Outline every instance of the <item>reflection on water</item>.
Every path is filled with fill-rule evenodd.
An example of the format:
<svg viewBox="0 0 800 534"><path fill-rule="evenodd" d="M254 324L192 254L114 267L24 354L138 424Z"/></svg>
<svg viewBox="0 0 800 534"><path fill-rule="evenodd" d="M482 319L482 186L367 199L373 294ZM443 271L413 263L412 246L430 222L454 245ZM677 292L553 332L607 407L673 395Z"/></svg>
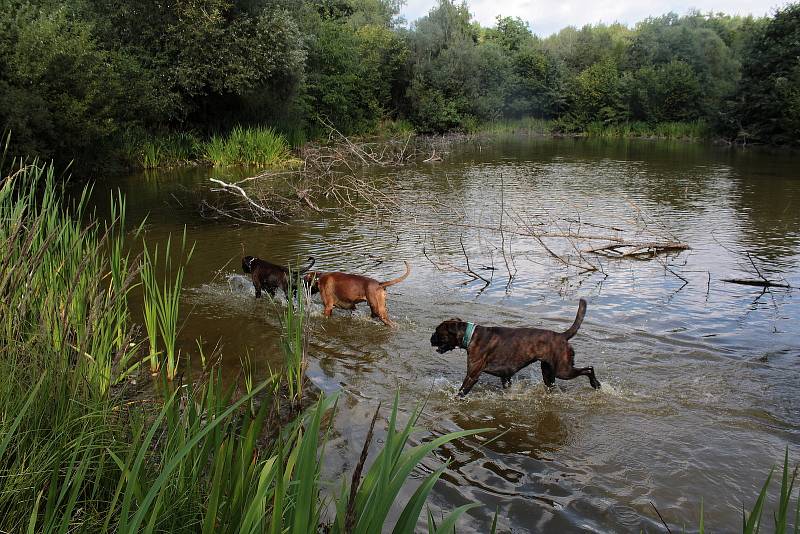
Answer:
<svg viewBox="0 0 800 534"><path fill-rule="evenodd" d="M196 247L186 278L184 309L193 311L180 339L191 353L199 336L207 350L219 345L231 376L239 372L241 357L248 357L261 373L279 366L279 302L255 301L249 279L237 272L243 253L283 263L315 255L319 270L345 270L388 280L402 272L404 259L413 264L410 278L389 289L389 314L399 325L391 330L370 319L367 306L324 319L318 299L311 308L311 376L324 390L344 390L325 473L332 479L354 466L378 401L387 403L399 388L406 407L425 401L418 442L452 430L492 427L497 431L450 444L422 467L426 471L451 461L431 500L432 510L478 501L487 505L470 512L459 532L485 532L497 508L502 529L556 531L653 531L661 528L650 501L672 525L696 525L702 499L707 524L719 532L738 529L742 499L750 506L771 465L780 459L785 445L798 458L800 335L796 327L800 312L797 293L724 284L720 278L752 276L751 253L764 273L800 287L800 177L792 155L737 151L682 143L515 139L457 147L444 163L402 169L389 175L366 171L395 195L399 203L378 215L368 210L302 215L287 225L255 227L199 219L196 200L208 190L208 170L199 168L124 178L112 184L127 193L130 221L147 217L147 240L154 242L187 226ZM498 379L484 375L466 400L455 396L466 366L463 350L439 355L429 345L430 332L441 320L456 316L483 324L564 329L571 323L579 296L589 300L587 316L574 342L577 365L593 365L604 388L594 392L583 379L563 383L554 393L544 389L537 364L522 370L511 389L502 391ZM669 273L659 261L606 261L603 274L573 275L547 255L534 239L505 234L517 274L509 286L497 232L501 212L522 220L572 217L603 225L630 224L640 209L692 247L669 263L688 283ZM494 279L485 291L455 270L438 270L421 251L438 263L464 267L463 243L472 265Z"/></svg>

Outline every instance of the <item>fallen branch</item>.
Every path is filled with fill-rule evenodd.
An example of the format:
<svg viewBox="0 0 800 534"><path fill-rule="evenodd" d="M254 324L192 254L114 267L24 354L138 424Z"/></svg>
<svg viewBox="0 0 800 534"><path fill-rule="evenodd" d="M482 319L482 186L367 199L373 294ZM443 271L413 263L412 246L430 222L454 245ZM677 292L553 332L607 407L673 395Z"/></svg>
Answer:
<svg viewBox="0 0 800 534"><path fill-rule="evenodd" d="M463 242L463 238L460 237L459 239L462 251L464 255L466 262L467 268L467 272L475 278L481 280L485 282L484 288L490 284L490 280L487 279L472 270L469 263L469 258L465 249Z"/></svg>
<svg viewBox="0 0 800 534"><path fill-rule="evenodd" d="M747 257L749 261L759 278L760 279L722 279L723 282L745 285L767 288L771 287L786 288L792 288L788 283L781 283L770 280L765 277L756 265L750 253L746 252Z"/></svg>

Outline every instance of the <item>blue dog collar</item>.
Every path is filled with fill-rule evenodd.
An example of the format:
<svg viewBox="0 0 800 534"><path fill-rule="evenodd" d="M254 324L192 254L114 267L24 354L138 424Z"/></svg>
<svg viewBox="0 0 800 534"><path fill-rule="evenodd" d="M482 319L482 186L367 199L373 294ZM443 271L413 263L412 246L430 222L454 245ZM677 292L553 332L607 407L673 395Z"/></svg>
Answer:
<svg viewBox="0 0 800 534"><path fill-rule="evenodd" d="M474 323L468 322L467 321L465 333L462 340L462 348L468 349L470 343L476 326Z"/></svg>

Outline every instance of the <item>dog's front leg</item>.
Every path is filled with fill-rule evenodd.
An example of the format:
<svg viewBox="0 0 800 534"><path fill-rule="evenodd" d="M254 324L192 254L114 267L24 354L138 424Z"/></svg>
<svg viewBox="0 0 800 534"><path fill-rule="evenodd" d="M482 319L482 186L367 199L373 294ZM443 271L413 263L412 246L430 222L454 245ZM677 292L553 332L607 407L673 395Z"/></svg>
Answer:
<svg viewBox="0 0 800 534"><path fill-rule="evenodd" d="M546 361L541 361L541 371L544 383L547 387L552 388L555 384L555 373L551 365Z"/></svg>
<svg viewBox="0 0 800 534"><path fill-rule="evenodd" d="M459 390L459 396L462 397L466 396L472 388L477 382L482 371L485 366L485 360L480 360L476 361L468 356L468 363L466 376Z"/></svg>

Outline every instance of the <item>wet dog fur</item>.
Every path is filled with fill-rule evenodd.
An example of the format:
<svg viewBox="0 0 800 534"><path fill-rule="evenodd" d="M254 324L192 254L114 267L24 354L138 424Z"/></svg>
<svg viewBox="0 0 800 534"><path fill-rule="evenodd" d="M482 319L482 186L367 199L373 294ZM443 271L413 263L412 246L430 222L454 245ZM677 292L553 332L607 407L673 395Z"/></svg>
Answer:
<svg viewBox="0 0 800 534"><path fill-rule="evenodd" d="M476 325L468 347L463 347L463 340L467 327L467 323L457 318L444 321L437 326L430 340L432 346L437 347L437 352L442 353L458 348L467 348L467 369L466 376L459 390L459 396L467 395L483 372L499 377L504 388L511 384L511 377L520 370L537 361L541 361L541 370L544 382L548 386L554 386L556 378L568 380L581 376L587 376L592 387L596 389L600 388L600 382L596 379L593 367L574 368L574 350L568 341L576 334L583 320L586 309L586 300L580 299L578 311L574 322L569 329L562 333L549 330L533 328L486 327Z"/></svg>
<svg viewBox="0 0 800 534"><path fill-rule="evenodd" d="M410 265L405 261L406 272L401 276L392 280L382 282L367 276L338 272L310 272L305 275L305 281L310 286L312 294L319 292L324 308L324 316L330 317L334 307L345 309L354 310L357 303L367 302L370 307L372 317L381 320L386 326L394 326L389 318L386 303L386 293L385 289L402 281L410 274Z"/></svg>
<svg viewBox="0 0 800 534"><path fill-rule="evenodd" d="M308 265L299 270L292 269L291 272L288 267L277 265L253 256L244 256L242 259L242 268L245 273L251 274L252 281L255 289L255 298L261 298L262 290L267 292L273 298L278 288L282 289L287 298L289 298L288 292L289 278L290 272L299 277L308 271L313 265L316 260L312 257L308 257Z"/></svg>

